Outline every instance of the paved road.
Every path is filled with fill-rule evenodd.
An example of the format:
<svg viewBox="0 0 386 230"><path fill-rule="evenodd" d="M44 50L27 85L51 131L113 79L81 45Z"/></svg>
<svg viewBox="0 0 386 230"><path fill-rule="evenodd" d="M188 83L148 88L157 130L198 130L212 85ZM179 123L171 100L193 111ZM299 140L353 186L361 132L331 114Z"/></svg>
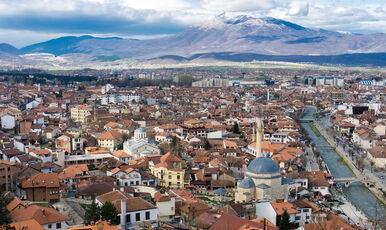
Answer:
<svg viewBox="0 0 386 230"><path fill-rule="evenodd" d="M306 152L307 162L307 171L319 171L320 169L316 159L314 153L310 147L306 147L305 152Z"/></svg>

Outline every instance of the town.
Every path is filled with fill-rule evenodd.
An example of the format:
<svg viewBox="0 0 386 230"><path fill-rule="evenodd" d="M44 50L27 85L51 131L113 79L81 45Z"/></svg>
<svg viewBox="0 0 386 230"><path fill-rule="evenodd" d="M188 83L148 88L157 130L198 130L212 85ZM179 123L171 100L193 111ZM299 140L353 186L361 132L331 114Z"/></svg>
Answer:
<svg viewBox="0 0 386 230"><path fill-rule="evenodd" d="M281 229L384 229L386 225L386 135L386 76L385 72L340 70L231 68L192 68L175 69L146 69L103 71L87 70L48 74L37 71L0 72L0 229L69 229L73 230L142 229L208 229L212 230Z"/></svg>

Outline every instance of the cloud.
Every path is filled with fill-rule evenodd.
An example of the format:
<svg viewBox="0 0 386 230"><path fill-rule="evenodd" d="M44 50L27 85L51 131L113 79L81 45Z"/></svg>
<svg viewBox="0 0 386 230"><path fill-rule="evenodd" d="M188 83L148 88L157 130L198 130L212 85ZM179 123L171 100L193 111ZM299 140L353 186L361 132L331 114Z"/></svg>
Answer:
<svg viewBox="0 0 386 230"><path fill-rule="evenodd" d="M308 2L304 1L294 1L289 3L289 9L288 14L294 16L307 16L309 11L309 6Z"/></svg>
<svg viewBox="0 0 386 230"><path fill-rule="evenodd" d="M202 0L200 3L203 8L212 11L221 11L221 12L225 11L229 12L240 11L252 11L269 10L275 7L277 3L273 0Z"/></svg>
<svg viewBox="0 0 386 230"><path fill-rule="evenodd" d="M380 0L367 1L357 0L262 0L13 0L9 1L0 0L0 30L4 32L0 34L0 42L7 41L19 31L19 36L15 36L15 44L29 44L33 42L31 38L39 38L44 36L48 39L55 35L72 34L111 35L125 37L132 36L157 36L177 33L190 26L212 18L220 13L225 12L230 16L245 14L257 17L275 17L309 27L354 32L386 32L386 9ZM3 31L12 31L12 35L8 35ZM29 36L32 32L34 36Z"/></svg>

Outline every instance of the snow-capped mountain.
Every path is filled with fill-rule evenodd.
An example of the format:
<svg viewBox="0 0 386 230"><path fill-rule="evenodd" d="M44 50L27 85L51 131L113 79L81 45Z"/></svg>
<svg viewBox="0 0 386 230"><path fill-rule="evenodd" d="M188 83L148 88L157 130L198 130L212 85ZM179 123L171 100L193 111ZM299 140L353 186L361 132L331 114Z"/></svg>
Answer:
<svg viewBox="0 0 386 230"><path fill-rule="evenodd" d="M308 28L286 21L274 18L255 18L244 15L229 18L221 15L191 27L178 34L156 39L146 40L125 39L119 38L98 38L90 36L72 37L63 37L32 45L21 49L24 53L50 53L56 55L61 55L75 53L96 56L114 56L122 58L133 58L141 60L146 60L164 56L178 56L190 59L198 55L218 53L279 56L298 55L310 55L314 56L327 55L335 55L361 53L386 53L386 34L380 33L376 34L360 35Z"/></svg>

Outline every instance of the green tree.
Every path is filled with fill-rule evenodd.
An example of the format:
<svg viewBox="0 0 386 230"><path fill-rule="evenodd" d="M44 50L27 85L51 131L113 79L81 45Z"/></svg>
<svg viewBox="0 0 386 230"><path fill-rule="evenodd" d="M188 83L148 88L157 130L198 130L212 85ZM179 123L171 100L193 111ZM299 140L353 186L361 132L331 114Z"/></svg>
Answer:
<svg viewBox="0 0 386 230"><path fill-rule="evenodd" d="M233 133L238 134L240 133L238 124L236 121L233 126Z"/></svg>
<svg viewBox="0 0 386 230"><path fill-rule="evenodd" d="M291 229L290 222L290 217L286 210L285 210L282 216L281 215L281 220L279 228L281 230L289 230Z"/></svg>
<svg viewBox="0 0 386 230"><path fill-rule="evenodd" d="M0 196L0 226L2 225L6 225L12 222L12 221L9 215L9 212L6 207L9 202L9 201L4 193L1 193Z"/></svg>
<svg viewBox="0 0 386 230"><path fill-rule="evenodd" d="M93 199L92 203L85 208L85 222L88 224L92 222L96 222L96 221L100 220L101 216L101 208L96 204L94 200Z"/></svg>
<svg viewBox="0 0 386 230"><path fill-rule="evenodd" d="M177 82L179 86L191 86L193 81L193 77L188 75L181 75L177 77Z"/></svg>
<svg viewBox="0 0 386 230"><path fill-rule="evenodd" d="M118 225L120 222L120 220L118 216L118 212L114 206L111 202L107 202L102 206L100 214L102 220L108 220L110 221L112 225Z"/></svg>
<svg viewBox="0 0 386 230"><path fill-rule="evenodd" d="M204 148L205 150L209 150L211 147L211 146L208 140L206 139L205 138Z"/></svg>

